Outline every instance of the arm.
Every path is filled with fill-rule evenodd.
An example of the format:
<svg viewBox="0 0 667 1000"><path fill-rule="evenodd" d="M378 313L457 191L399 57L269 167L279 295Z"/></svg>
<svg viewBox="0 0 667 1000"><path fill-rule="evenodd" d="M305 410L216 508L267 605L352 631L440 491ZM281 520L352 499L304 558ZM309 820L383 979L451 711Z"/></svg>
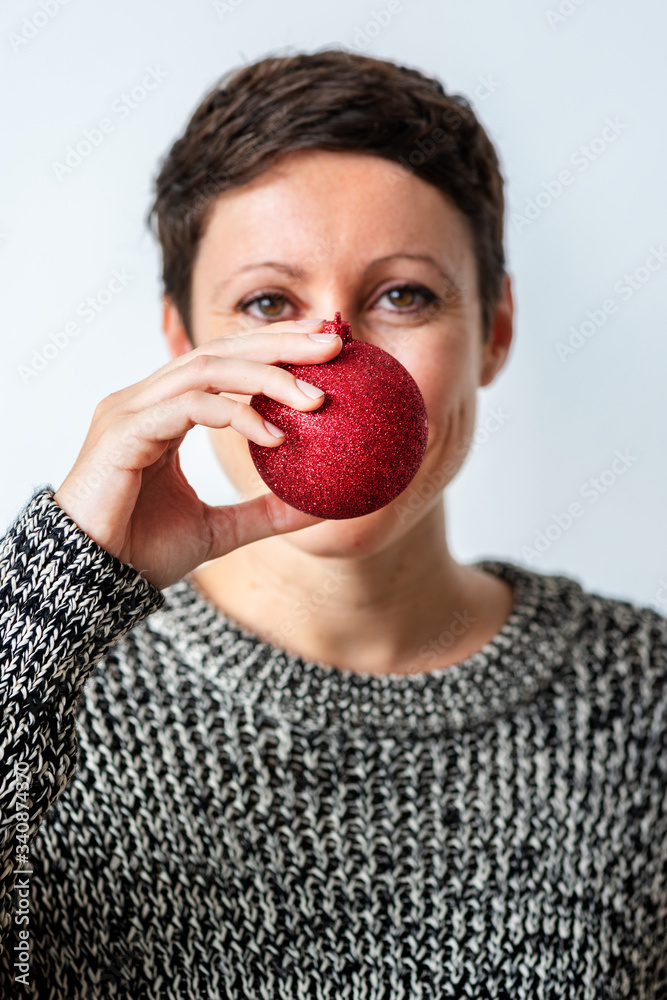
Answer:
<svg viewBox="0 0 667 1000"><path fill-rule="evenodd" d="M85 681L100 658L121 637L164 603L162 592L91 539L53 499L53 490L47 487L34 495L0 543L0 947L10 927L12 894L17 875L29 864L29 845L45 814L75 772L77 747L76 716L78 701Z"/></svg>

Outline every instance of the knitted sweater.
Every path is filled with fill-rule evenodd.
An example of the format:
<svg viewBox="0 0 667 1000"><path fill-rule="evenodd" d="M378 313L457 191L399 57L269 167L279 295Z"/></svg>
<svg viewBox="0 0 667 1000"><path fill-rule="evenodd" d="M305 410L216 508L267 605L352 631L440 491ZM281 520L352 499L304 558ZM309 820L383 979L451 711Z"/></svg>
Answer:
<svg viewBox="0 0 667 1000"><path fill-rule="evenodd" d="M515 606L502 630L484 648L452 666L405 676L362 675L305 659L269 644L225 616L186 577L161 592L79 530L46 488L34 494L0 544L0 866L0 996L48 1000L188 998L403 1000L452 997L587 1000L667 998L667 619L645 607L588 593L573 578L536 573L507 561L483 560L473 564L512 583Z"/></svg>

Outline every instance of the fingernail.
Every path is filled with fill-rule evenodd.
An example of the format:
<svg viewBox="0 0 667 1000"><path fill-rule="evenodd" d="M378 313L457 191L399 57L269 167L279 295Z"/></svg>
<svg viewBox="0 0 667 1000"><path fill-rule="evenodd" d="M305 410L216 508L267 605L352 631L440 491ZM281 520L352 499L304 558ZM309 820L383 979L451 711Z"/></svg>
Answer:
<svg viewBox="0 0 667 1000"><path fill-rule="evenodd" d="M313 334L311 333L306 335L311 339L315 341L322 342L330 342L339 335L335 333L321 333Z"/></svg>
<svg viewBox="0 0 667 1000"><path fill-rule="evenodd" d="M304 394L305 394L311 398L317 398L320 396L324 395L323 391L311 384L297 378L296 383Z"/></svg>
<svg viewBox="0 0 667 1000"><path fill-rule="evenodd" d="M311 326L316 326L324 322L324 319L313 319L307 318L296 321L296 325Z"/></svg>
<svg viewBox="0 0 667 1000"><path fill-rule="evenodd" d="M264 425L269 432L273 435L277 437L283 436L283 431L282 431L274 425L265 419L263 419Z"/></svg>

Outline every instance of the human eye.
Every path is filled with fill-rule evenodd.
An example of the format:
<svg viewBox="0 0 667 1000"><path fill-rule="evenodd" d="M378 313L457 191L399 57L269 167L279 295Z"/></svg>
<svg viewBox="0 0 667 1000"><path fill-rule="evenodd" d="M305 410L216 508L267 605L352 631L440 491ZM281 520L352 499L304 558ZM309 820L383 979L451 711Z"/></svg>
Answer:
<svg viewBox="0 0 667 1000"><path fill-rule="evenodd" d="M389 311L397 313L417 312L437 303L437 296L426 287L418 284L401 284L385 289L377 299L375 304L381 304L383 299L390 303Z"/></svg>
<svg viewBox="0 0 667 1000"><path fill-rule="evenodd" d="M285 313L285 306L289 304L287 297L281 293L269 291L263 291L250 297L246 297L236 306L235 310L260 319L273 319L282 320L292 318ZM251 307L255 307L256 311L252 311Z"/></svg>

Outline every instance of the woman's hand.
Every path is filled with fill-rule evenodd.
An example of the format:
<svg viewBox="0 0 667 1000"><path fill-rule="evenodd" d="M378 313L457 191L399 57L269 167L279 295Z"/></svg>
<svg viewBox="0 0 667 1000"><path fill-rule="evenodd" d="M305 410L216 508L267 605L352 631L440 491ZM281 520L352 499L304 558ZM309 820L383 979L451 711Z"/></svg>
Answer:
<svg viewBox="0 0 667 1000"><path fill-rule="evenodd" d="M178 449L188 431L197 424L217 428L230 427L262 446L279 447L285 437L275 437L265 426L262 418L251 406L219 394L264 394L291 407L305 411L316 409L325 397L312 398L302 392L292 374L275 365L280 362L315 365L332 359L343 345L339 336L326 343L310 339L310 334L320 332L321 324L305 325L288 321L212 340L170 362L145 379L106 397L96 407L88 433L73 468L55 494L55 501L97 543L125 563L131 564L159 589L171 585L204 561L213 559L260 538L301 529L324 519L295 510L270 492L238 504L215 507L201 501L181 471Z"/></svg>

